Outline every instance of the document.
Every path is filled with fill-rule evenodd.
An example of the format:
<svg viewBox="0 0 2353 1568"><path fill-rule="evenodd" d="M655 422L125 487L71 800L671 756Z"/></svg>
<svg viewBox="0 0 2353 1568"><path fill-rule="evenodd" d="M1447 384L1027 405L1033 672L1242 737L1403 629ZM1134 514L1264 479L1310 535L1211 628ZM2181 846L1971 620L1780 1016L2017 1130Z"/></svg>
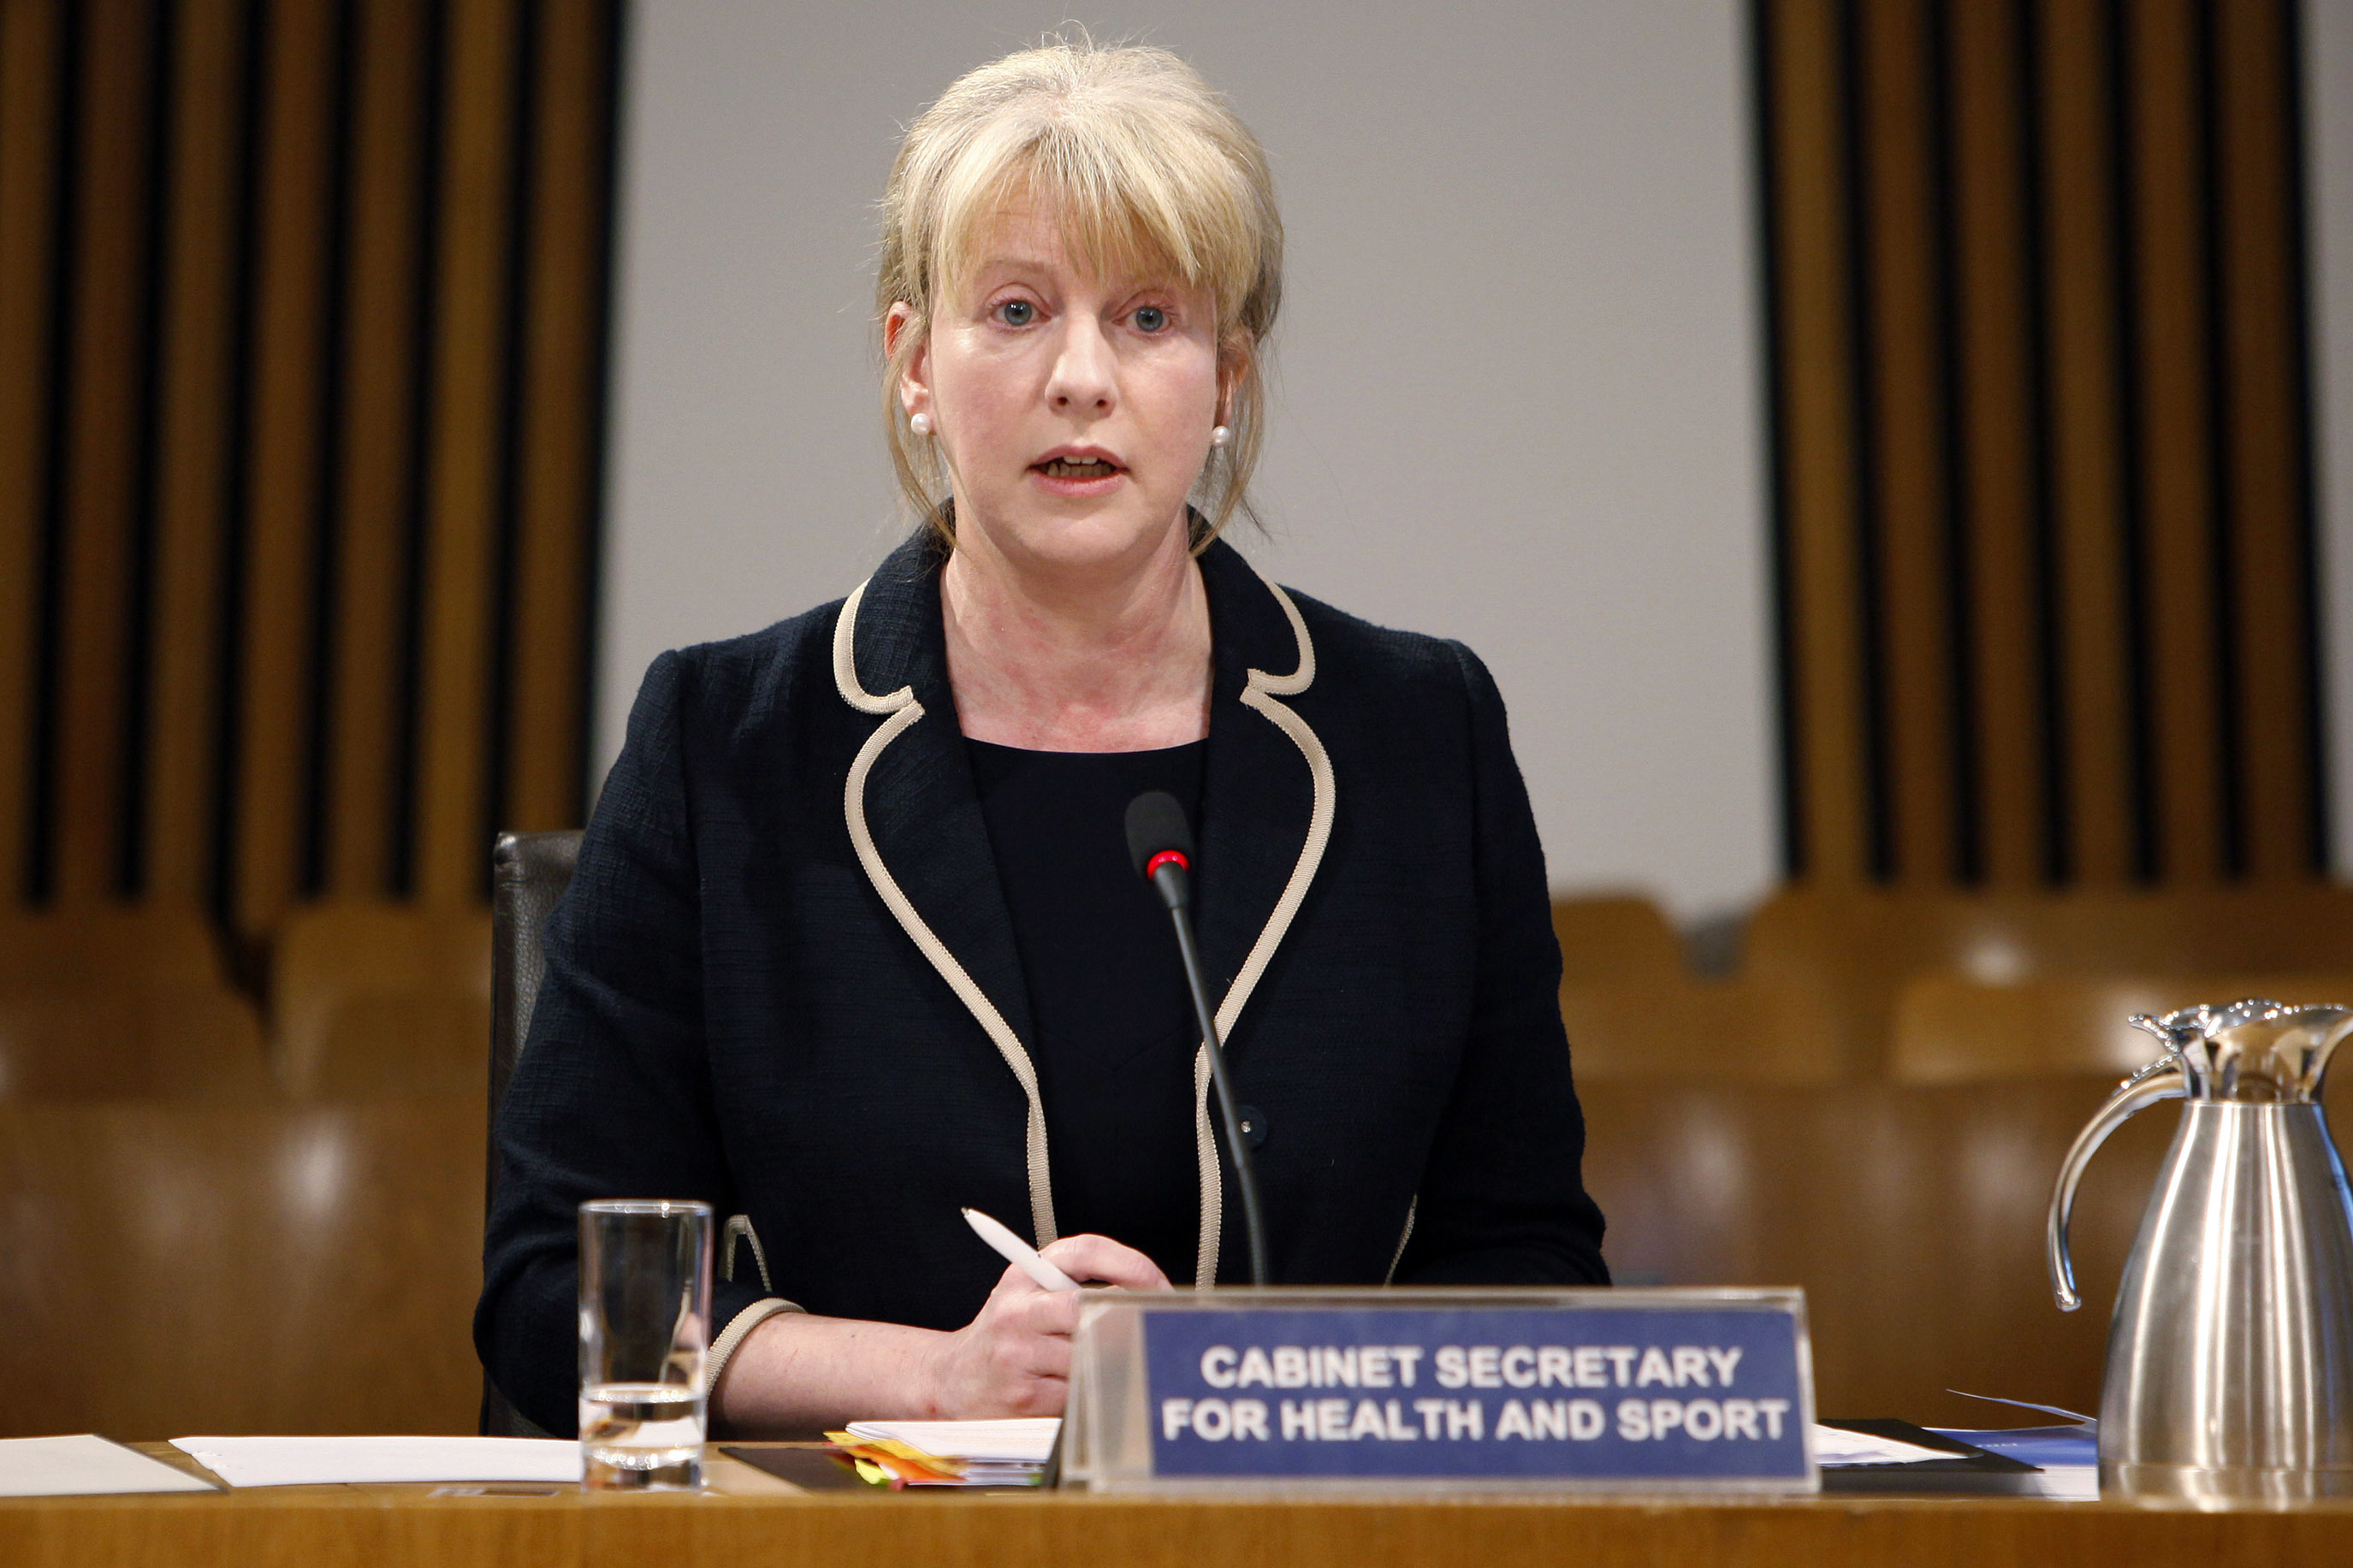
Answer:
<svg viewBox="0 0 2353 1568"><path fill-rule="evenodd" d="M985 1486L1034 1484L1039 1479L1061 1426L1059 1417L964 1421L862 1421L850 1423L845 1432L831 1436L871 1479L906 1485Z"/></svg>
<svg viewBox="0 0 2353 1568"><path fill-rule="evenodd" d="M1883 1436L1818 1424L1812 1428L1817 1463L1825 1468L1866 1465L1905 1464L1952 1459L1953 1454Z"/></svg>
<svg viewBox="0 0 2353 1568"><path fill-rule="evenodd" d="M0 1496L17 1497L206 1491L218 1490L213 1484L116 1442L92 1435L0 1439Z"/></svg>
<svg viewBox="0 0 2353 1568"><path fill-rule="evenodd" d="M172 1439L172 1444L233 1486L477 1481L579 1482L583 1472L580 1445L575 1440L466 1436L193 1436Z"/></svg>
<svg viewBox="0 0 2353 1568"><path fill-rule="evenodd" d="M2044 1473L2034 1479L2033 1494L2063 1500L2098 1500L2097 1423L2087 1421L2077 1425L1994 1430L1937 1429L1941 1434L2037 1467Z"/></svg>

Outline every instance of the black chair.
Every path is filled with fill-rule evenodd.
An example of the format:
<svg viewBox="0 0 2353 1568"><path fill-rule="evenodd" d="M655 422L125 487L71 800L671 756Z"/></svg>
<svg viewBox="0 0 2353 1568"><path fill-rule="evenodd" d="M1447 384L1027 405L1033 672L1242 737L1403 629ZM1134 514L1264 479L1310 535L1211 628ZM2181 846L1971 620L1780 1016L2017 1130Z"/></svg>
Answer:
<svg viewBox="0 0 2353 1568"><path fill-rule="evenodd" d="M493 970L488 1100L492 1139L487 1160L486 1213L501 1179L494 1125L516 1061L527 1038L535 997L546 970L541 943L548 917L572 879L582 833L573 830L500 834L493 847ZM512 1406L485 1373L480 1430L486 1435L526 1436L549 1436Z"/></svg>

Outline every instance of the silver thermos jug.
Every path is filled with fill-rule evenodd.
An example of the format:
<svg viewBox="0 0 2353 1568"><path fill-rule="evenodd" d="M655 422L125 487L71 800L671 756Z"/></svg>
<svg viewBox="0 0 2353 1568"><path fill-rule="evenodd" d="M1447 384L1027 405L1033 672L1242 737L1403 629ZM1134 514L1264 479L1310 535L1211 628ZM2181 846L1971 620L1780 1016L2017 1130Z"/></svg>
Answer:
<svg viewBox="0 0 2353 1568"><path fill-rule="evenodd" d="M2131 1020L2163 1042L2167 1055L2124 1081L2072 1144L2059 1174L2047 1218L2048 1265L2060 1310L2078 1308L2066 1229L2078 1182L2093 1152L2129 1116L2165 1099L2187 1103L2123 1275L2109 1340L2097 1438L2102 1490L2205 1501L2283 1501L2353 1495L2353 1195L2318 1103L2330 1053L2353 1028L2353 1009L2248 1001Z"/></svg>

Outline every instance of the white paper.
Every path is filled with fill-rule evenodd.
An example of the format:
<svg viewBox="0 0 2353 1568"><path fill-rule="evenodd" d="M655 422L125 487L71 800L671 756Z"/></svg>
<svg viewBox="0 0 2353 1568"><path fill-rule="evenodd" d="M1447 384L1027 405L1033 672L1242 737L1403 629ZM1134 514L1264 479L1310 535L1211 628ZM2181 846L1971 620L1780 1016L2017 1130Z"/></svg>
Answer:
<svg viewBox="0 0 2353 1568"><path fill-rule="evenodd" d="M2060 1500L2099 1500L2098 1466L2094 1465L2042 1466L2041 1474L2024 1478L2032 1489L2031 1495Z"/></svg>
<svg viewBox="0 0 2353 1568"><path fill-rule="evenodd" d="M579 1482L584 1473L580 1445L575 1440L468 1436L193 1436L172 1439L173 1444L233 1486L468 1481Z"/></svg>
<svg viewBox="0 0 2353 1568"><path fill-rule="evenodd" d="M204 1491L216 1489L205 1480L115 1442L92 1435L0 1439L0 1496L16 1497Z"/></svg>
<svg viewBox="0 0 2353 1568"><path fill-rule="evenodd" d="M1814 1428L1814 1447L1818 1464L1824 1467L1910 1463L1931 1460L1951 1460L1962 1456L1892 1438L1817 1424Z"/></svg>
<svg viewBox="0 0 2353 1568"><path fill-rule="evenodd" d="M851 1436L868 1440L894 1439L935 1457L982 1464L1042 1467L1050 1458L1061 1422L1059 1417L960 1421L861 1421L849 1423L846 1429Z"/></svg>

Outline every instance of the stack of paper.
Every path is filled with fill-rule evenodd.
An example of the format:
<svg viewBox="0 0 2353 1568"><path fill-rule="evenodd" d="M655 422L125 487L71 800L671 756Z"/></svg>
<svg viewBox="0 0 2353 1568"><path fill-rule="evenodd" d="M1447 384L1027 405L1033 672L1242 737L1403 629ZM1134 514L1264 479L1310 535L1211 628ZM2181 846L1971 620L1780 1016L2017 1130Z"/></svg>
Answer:
<svg viewBox="0 0 2353 1568"><path fill-rule="evenodd" d="M829 1434L870 1480L896 1485L994 1486L1037 1484L1050 1458L1061 1424L1058 1417L971 1421L863 1421L851 1423L845 1432Z"/></svg>
<svg viewBox="0 0 2353 1568"><path fill-rule="evenodd" d="M233 1486L469 1481L577 1482L583 1478L580 1445L572 1440L467 1436L195 1436L172 1439L174 1445Z"/></svg>
<svg viewBox="0 0 2353 1568"><path fill-rule="evenodd" d="M0 1496L12 1497L217 1490L211 1483L94 1434L54 1436L0 1439Z"/></svg>

